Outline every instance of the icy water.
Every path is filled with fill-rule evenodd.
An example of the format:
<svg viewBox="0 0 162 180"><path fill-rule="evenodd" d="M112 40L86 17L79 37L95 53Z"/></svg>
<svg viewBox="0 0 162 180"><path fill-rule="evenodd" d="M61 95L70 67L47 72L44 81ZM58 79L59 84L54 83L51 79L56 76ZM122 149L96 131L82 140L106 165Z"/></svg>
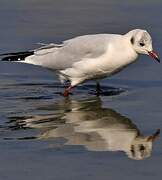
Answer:
<svg viewBox="0 0 162 180"><path fill-rule="evenodd" d="M146 56L141 56L137 62L129 67L124 71L108 79L102 80L102 87L104 92L99 98L94 95L95 83L89 82L74 89L73 94L68 98L64 98L59 93L63 91L63 87L59 82L53 73L38 67L22 64L6 62L0 62L0 176L0 180L37 180L77 180L138 179L161 179L162 175L162 141L159 137L159 130L162 126L162 66ZM162 1L142 1L98 0L34 0L2 0L0 3L0 49L1 53L30 49L38 47L37 43L42 42L46 43L57 42L82 34L99 33L124 33L134 28L143 28L152 33L154 48L162 56L161 44L162 36L162 26L161 22L162 14Z"/></svg>

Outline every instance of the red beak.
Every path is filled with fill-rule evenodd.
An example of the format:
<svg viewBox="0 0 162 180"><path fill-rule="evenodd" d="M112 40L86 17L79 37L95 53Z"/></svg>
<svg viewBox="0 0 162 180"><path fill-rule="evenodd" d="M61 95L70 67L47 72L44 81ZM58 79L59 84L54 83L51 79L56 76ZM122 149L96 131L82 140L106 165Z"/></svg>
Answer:
<svg viewBox="0 0 162 180"><path fill-rule="evenodd" d="M154 59L160 63L160 59L158 55L155 51L148 51L149 56L150 56Z"/></svg>

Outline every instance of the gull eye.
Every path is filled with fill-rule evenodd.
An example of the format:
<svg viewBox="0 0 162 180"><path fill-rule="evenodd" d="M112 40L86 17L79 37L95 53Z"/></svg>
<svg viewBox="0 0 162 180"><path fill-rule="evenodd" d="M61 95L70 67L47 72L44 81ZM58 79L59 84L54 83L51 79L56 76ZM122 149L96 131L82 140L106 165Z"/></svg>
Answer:
<svg viewBox="0 0 162 180"><path fill-rule="evenodd" d="M146 148L142 145L140 145L139 149L140 151L144 151L145 149Z"/></svg>
<svg viewBox="0 0 162 180"><path fill-rule="evenodd" d="M142 43L139 43L142 48L145 44L141 42Z"/></svg>

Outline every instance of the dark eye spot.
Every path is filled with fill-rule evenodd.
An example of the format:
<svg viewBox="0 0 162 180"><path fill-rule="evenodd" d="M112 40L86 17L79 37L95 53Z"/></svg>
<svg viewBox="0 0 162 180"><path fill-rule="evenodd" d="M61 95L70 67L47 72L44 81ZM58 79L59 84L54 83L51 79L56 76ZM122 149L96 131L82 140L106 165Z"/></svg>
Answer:
<svg viewBox="0 0 162 180"><path fill-rule="evenodd" d="M141 47L142 45L142 47L146 44L142 43L139 43Z"/></svg>
<svg viewBox="0 0 162 180"><path fill-rule="evenodd" d="M132 37L130 41L131 41L132 44L134 44L134 37Z"/></svg>
<svg viewBox="0 0 162 180"><path fill-rule="evenodd" d="M140 149L139 147L140 151L144 151L145 149L146 148L142 145L140 145Z"/></svg>
<svg viewBox="0 0 162 180"><path fill-rule="evenodd" d="M132 145L130 150L132 154L132 156L135 156L135 150L133 149L135 149L134 146L135 145Z"/></svg>

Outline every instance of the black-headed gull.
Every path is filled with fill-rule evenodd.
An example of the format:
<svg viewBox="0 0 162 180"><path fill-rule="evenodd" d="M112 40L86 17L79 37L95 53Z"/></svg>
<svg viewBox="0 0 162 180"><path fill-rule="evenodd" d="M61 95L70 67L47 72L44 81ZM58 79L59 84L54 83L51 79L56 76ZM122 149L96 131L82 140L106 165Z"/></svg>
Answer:
<svg viewBox="0 0 162 180"><path fill-rule="evenodd" d="M56 72L58 74L61 82L71 81L69 87L64 90L64 96L68 96L71 89L76 86L88 80L94 79L97 83L98 80L114 74L120 71L128 65L134 62L137 58L139 54L144 54L149 55L156 60L160 62L158 55L153 51L152 44L152 40L150 35L146 30L138 29L134 29L123 35L115 34L103 34L85 35L73 38L65 41L61 44L51 44L43 46L41 48L25 52L1 54L3 61L17 61L36 65L41 66ZM97 87L98 91L101 89L98 82Z"/></svg>

